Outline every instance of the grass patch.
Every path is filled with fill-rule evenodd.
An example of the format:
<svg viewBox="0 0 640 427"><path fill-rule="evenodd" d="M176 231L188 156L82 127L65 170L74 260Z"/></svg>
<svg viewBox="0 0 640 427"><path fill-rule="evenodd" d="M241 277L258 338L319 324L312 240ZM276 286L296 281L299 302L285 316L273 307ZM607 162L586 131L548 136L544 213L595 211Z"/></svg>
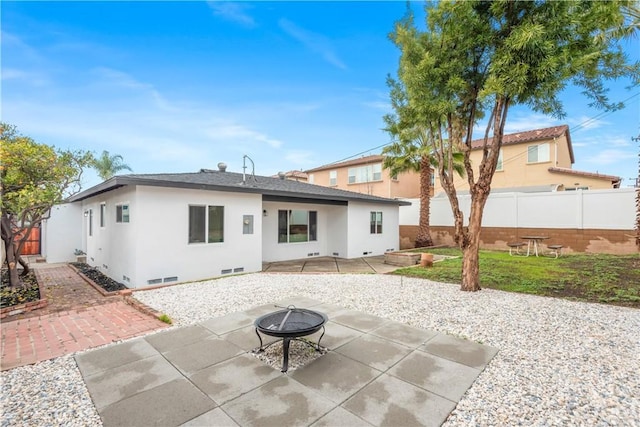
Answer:
<svg viewBox="0 0 640 427"><path fill-rule="evenodd" d="M172 319L166 314L160 314L162 315L158 316L158 319L163 322L171 325L172 323Z"/></svg>
<svg viewBox="0 0 640 427"><path fill-rule="evenodd" d="M480 251L480 287L507 291L557 297L575 300L619 305L640 308L640 254L629 255L587 254L564 255L557 259L541 256L520 257L510 256L507 252L491 251ZM398 269L393 274L424 278L440 282L460 284L462 264L461 250L452 248L428 249L429 253L460 257L435 263L432 268L410 267ZM423 253L427 250L416 250Z"/></svg>

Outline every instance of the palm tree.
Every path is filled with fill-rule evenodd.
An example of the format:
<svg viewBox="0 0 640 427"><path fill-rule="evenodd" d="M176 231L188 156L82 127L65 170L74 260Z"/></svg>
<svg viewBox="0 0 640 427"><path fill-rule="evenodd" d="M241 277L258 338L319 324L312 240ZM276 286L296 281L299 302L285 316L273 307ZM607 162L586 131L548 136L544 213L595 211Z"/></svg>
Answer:
<svg viewBox="0 0 640 427"><path fill-rule="evenodd" d="M418 124L420 121L416 112L409 104L404 86L399 82L388 76L387 83L390 88L390 97L395 114L387 114L383 118L387 126L385 130L393 137L393 142L385 147L381 153L386 156L382 165L390 171L390 176L395 176L399 173L411 171L420 173L420 204L418 232L415 241L415 247L424 247L433 246L433 242L430 232L430 201L432 190L432 167L438 167L436 158L432 155L434 135L427 125ZM452 169L460 176L464 176L463 157L461 153L454 153Z"/></svg>
<svg viewBox="0 0 640 427"><path fill-rule="evenodd" d="M99 158L93 158L92 166L97 172L99 176L102 180L106 180L114 176L118 172L124 170L133 171L127 164L123 162L123 157L120 155L110 155L108 151L104 150Z"/></svg>

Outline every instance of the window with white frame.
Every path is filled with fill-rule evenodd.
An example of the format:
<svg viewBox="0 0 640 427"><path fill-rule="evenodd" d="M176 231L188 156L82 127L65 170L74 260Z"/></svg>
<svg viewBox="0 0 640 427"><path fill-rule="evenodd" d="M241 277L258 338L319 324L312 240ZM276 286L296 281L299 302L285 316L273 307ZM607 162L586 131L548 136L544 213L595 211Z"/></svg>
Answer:
<svg viewBox="0 0 640 427"><path fill-rule="evenodd" d="M295 243L302 242L317 241L317 211L295 210L278 210L278 243Z"/></svg>
<svg viewBox="0 0 640 427"><path fill-rule="evenodd" d="M116 205L116 223L129 223L130 221L130 216L129 205L127 204L118 204L120 205Z"/></svg>
<svg viewBox="0 0 640 427"><path fill-rule="evenodd" d="M382 163L375 164L351 168L348 169L348 184L376 181L382 180Z"/></svg>
<svg viewBox="0 0 640 427"><path fill-rule="evenodd" d="M550 161L550 148L548 142L543 144L535 145L528 146L528 152L527 163L535 163L546 162Z"/></svg>
<svg viewBox="0 0 640 427"><path fill-rule="evenodd" d="M224 206L189 205L189 229L188 244L199 243L219 243L224 241Z"/></svg>
<svg viewBox="0 0 640 427"><path fill-rule="evenodd" d="M332 186L336 186L337 184L337 171L335 170L329 172L329 185Z"/></svg>
<svg viewBox="0 0 640 427"><path fill-rule="evenodd" d="M373 211L371 212L370 213L370 233L373 234L382 234L382 212L378 211Z"/></svg>
<svg viewBox="0 0 640 427"><path fill-rule="evenodd" d="M308 183L313 184L314 184L314 174L309 174L308 177Z"/></svg>
<svg viewBox="0 0 640 427"><path fill-rule="evenodd" d="M103 228L105 227L106 221L106 203L101 203L100 206L100 227Z"/></svg>
<svg viewBox="0 0 640 427"><path fill-rule="evenodd" d="M500 148L499 152L496 169L496 171L503 171L503 150L501 149Z"/></svg>

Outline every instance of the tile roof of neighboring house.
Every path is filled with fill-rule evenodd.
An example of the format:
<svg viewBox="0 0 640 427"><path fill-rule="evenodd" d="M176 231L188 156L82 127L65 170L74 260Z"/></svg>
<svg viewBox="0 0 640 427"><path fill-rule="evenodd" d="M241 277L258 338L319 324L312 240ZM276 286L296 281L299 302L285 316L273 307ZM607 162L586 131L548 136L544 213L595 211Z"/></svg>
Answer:
<svg viewBox="0 0 640 427"><path fill-rule="evenodd" d="M552 127L532 130L504 135L502 145L511 145L542 140L548 140L560 137L561 136L566 133L567 142L570 154L571 163L575 162L569 129L567 125L561 125ZM480 149L483 144L483 139L476 139L472 141L472 149Z"/></svg>
<svg viewBox="0 0 640 427"><path fill-rule="evenodd" d="M571 175L582 176L610 181L613 183L618 183L621 181L621 177L617 176L610 175L597 173L580 171L571 169L555 167L550 167L547 171L554 173L570 174Z"/></svg>
<svg viewBox="0 0 640 427"><path fill-rule="evenodd" d="M358 165L368 164L381 162L385 157L381 155L370 155L363 157L357 159L325 165L315 168L307 170L306 172L309 173L325 170Z"/></svg>
<svg viewBox="0 0 640 427"><path fill-rule="evenodd" d="M325 202L335 202L343 204L349 201L402 205L406 205L410 203L392 199L369 195L291 180L246 174L203 169L199 172L193 173L145 174L133 174L117 176L71 197L67 201L75 202L128 185L157 186L175 188L184 188L232 192L261 194L273 200L289 200Z"/></svg>
<svg viewBox="0 0 640 427"><path fill-rule="evenodd" d="M292 171L284 172L284 176L288 178L292 178L296 179L297 178L306 180L308 177L306 173L300 170L290 170ZM275 174L277 175L271 175L272 178L279 178L279 174Z"/></svg>

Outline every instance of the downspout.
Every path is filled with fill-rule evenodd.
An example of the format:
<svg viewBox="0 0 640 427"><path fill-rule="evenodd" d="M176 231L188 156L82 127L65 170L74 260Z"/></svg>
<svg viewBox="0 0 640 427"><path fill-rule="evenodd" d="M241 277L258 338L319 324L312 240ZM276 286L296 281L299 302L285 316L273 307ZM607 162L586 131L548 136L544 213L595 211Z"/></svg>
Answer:
<svg viewBox="0 0 640 427"><path fill-rule="evenodd" d="M555 161L555 165L557 168L558 164L558 148L557 137L554 137L554 141Z"/></svg>

